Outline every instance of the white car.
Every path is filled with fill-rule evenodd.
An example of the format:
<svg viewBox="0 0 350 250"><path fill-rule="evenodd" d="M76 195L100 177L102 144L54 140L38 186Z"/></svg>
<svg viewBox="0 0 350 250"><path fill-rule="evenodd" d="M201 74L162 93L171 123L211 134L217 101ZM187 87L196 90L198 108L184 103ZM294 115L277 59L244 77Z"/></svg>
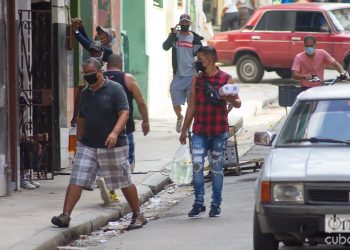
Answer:
<svg viewBox="0 0 350 250"><path fill-rule="evenodd" d="M255 186L254 235L254 250L277 250L280 241L289 246L299 246L304 244L315 245L320 243L330 245L350 245L350 126L350 84L339 84L331 86L316 87L303 92L298 96L278 135L271 132L256 132L254 138L255 144L260 145L273 146L265 160Z"/></svg>

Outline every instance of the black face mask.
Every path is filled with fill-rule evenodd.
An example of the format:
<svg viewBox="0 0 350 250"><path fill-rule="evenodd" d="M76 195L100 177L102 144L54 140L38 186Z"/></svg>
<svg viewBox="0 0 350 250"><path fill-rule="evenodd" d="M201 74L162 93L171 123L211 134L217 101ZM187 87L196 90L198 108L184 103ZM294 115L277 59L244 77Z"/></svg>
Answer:
<svg viewBox="0 0 350 250"><path fill-rule="evenodd" d="M96 83L98 79L97 76L97 75L95 72L94 74L86 75L84 75L84 80L90 85Z"/></svg>
<svg viewBox="0 0 350 250"><path fill-rule="evenodd" d="M197 61L195 65L197 71L205 72L206 68L207 67L203 66L203 62Z"/></svg>
<svg viewBox="0 0 350 250"><path fill-rule="evenodd" d="M180 25L182 33L183 32L187 32L189 29L190 25Z"/></svg>

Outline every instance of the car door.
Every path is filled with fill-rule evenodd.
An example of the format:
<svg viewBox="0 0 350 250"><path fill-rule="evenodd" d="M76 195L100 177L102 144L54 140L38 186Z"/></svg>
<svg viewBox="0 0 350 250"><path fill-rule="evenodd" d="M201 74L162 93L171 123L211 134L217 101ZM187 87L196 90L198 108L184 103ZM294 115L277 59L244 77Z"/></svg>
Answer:
<svg viewBox="0 0 350 250"><path fill-rule="evenodd" d="M263 65L268 68L289 68L290 58L290 42L292 31L294 27L295 11L283 10L269 10L264 13L256 27L252 33L251 37L251 41L252 45L257 51L259 55Z"/></svg>
<svg viewBox="0 0 350 250"><path fill-rule="evenodd" d="M299 53L304 51L304 37L311 35L315 37L317 42L315 46L319 49L324 49L332 55L334 54L334 44L330 40L331 32L331 28L329 24L329 21L322 11L297 11L296 14L295 25L295 29L291 38L291 57L294 61L294 57Z"/></svg>

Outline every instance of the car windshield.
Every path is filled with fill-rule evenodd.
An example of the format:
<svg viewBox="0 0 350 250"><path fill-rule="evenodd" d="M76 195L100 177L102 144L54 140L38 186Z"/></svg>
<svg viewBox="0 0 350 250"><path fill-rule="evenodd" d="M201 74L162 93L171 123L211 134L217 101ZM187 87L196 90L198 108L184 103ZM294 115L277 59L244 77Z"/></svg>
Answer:
<svg viewBox="0 0 350 250"><path fill-rule="evenodd" d="M330 10L329 15L335 27L338 32L343 31L349 31L350 29L350 8L346 8L342 9Z"/></svg>
<svg viewBox="0 0 350 250"><path fill-rule="evenodd" d="M287 146L294 145L303 146L317 143L317 145L342 144L346 144L350 139L350 99L343 99L341 100L330 100L308 101L299 101L293 109L288 117L288 118L280 133L280 135L276 143L276 146Z"/></svg>

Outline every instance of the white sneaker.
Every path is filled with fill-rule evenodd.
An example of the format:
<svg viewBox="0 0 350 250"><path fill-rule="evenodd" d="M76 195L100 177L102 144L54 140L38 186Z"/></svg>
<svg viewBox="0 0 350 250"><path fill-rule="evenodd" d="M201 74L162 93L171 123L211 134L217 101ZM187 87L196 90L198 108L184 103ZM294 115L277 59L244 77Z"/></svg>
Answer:
<svg viewBox="0 0 350 250"><path fill-rule="evenodd" d="M40 183L36 182L37 181L30 180L29 183L37 188L41 187L40 186Z"/></svg>
<svg viewBox="0 0 350 250"><path fill-rule="evenodd" d="M181 118L177 120L176 125L176 130L179 134L180 133L182 128L183 116Z"/></svg>
<svg viewBox="0 0 350 250"><path fill-rule="evenodd" d="M111 203L112 201L107 188L103 177L98 177L96 181L96 184L97 186L100 190L101 197L105 204Z"/></svg>
<svg viewBox="0 0 350 250"><path fill-rule="evenodd" d="M20 183L20 187L22 187L24 189L36 189L36 186L32 185L28 180L22 180Z"/></svg>

